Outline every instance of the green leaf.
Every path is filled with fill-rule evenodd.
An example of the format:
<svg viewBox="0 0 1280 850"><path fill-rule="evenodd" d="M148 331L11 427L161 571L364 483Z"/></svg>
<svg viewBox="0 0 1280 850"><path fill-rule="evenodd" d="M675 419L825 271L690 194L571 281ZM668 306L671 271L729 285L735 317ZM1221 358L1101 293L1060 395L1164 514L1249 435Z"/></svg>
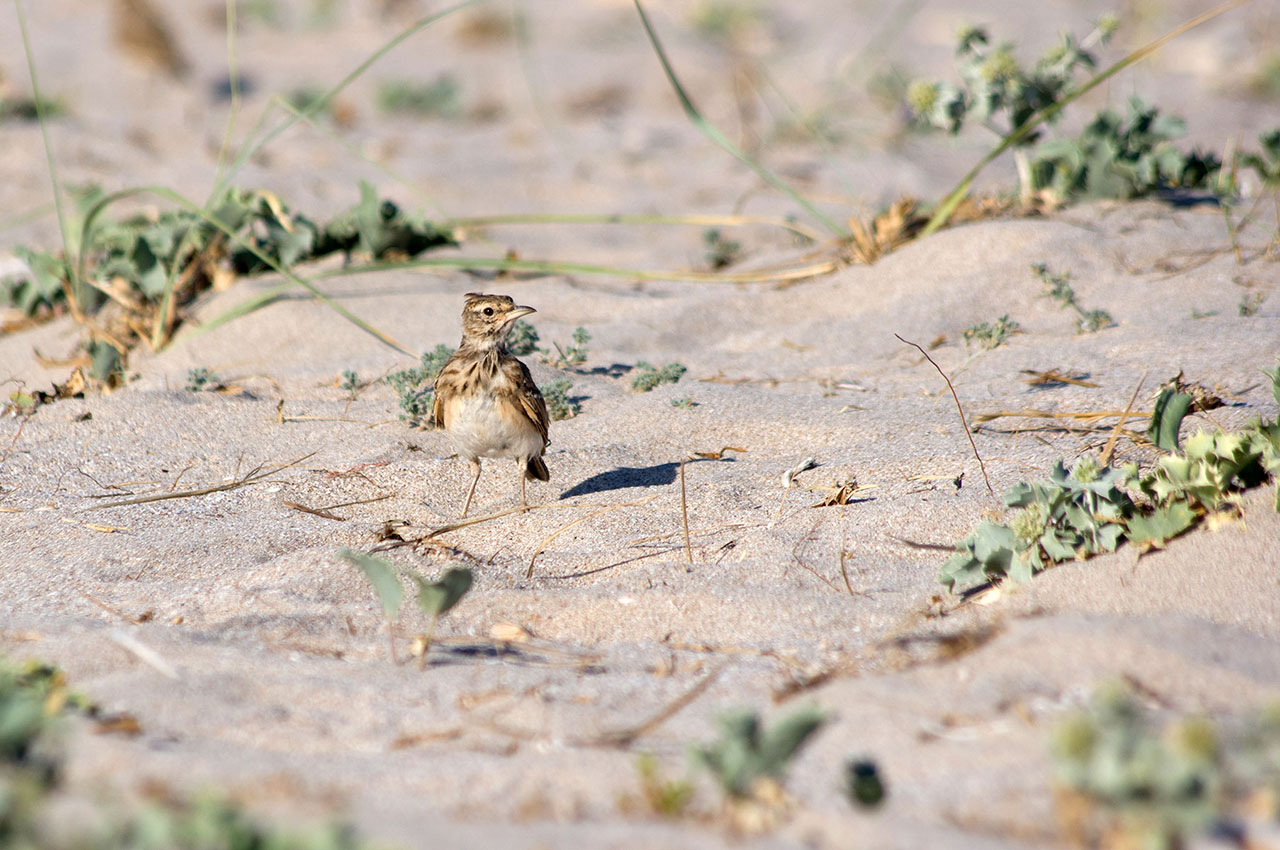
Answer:
<svg viewBox="0 0 1280 850"><path fill-rule="evenodd" d="M338 554L361 570L374 590L388 619L395 619L399 612L404 596L404 589L400 582L398 571L389 561L375 556L346 549L342 549Z"/></svg>
<svg viewBox="0 0 1280 850"><path fill-rule="evenodd" d="M1181 423L1187 414L1194 399L1189 393L1178 392L1166 387L1162 389L1155 403L1153 412L1147 432L1147 437L1160 449L1171 452L1177 451L1179 444L1178 437Z"/></svg>
<svg viewBox="0 0 1280 850"><path fill-rule="evenodd" d="M1278 404L1280 404L1280 358L1278 358L1276 367L1271 370L1264 370L1264 374L1271 380L1273 396ZM1276 132L1280 135L1280 130Z"/></svg>
<svg viewBox="0 0 1280 850"><path fill-rule="evenodd" d="M827 714L814 706L800 709L777 722L762 735L759 744L759 750L762 767L766 773L780 779L783 775L790 761L807 741L827 720Z"/></svg>
<svg viewBox="0 0 1280 850"><path fill-rule="evenodd" d="M1185 501L1177 501L1158 507L1150 514L1132 516L1128 522L1128 536L1131 542L1143 547L1151 546L1160 547L1168 540L1187 530L1196 522L1197 516Z"/></svg>
<svg viewBox="0 0 1280 850"><path fill-rule="evenodd" d="M438 617L446 613L460 601L471 588L473 581L472 569L467 568L453 568L446 571L440 579L434 582L429 582L415 574L411 574L411 579L418 585L417 602L422 611L431 617Z"/></svg>

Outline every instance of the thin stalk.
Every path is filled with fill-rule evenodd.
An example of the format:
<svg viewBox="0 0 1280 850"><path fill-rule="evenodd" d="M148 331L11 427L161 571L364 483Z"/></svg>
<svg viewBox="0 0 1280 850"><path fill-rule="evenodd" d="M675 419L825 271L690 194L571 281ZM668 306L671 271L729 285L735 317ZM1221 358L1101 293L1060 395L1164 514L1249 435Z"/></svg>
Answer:
<svg viewBox="0 0 1280 850"><path fill-rule="evenodd" d="M1119 72L1152 54L1171 40L1204 23L1250 1L1246 0L1231 0L1188 21L1132 52L1053 103L1032 114L1029 118L1003 138L1002 142L979 161L944 199L920 233L920 237L928 236L945 225L968 194L976 177L984 168L1007 150L1023 142L1042 124L1054 117L1067 106Z"/></svg>
<svg viewBox="0 0 1280 850"><path fill-rule="evenodd" d="M301 112L308 117L313 116L326 107L330 101L357 79L385 55L405 41L448 15L475 4L482 0L464 0L440 11L423 17L375 51L307 108ZM225 187L226 183L251 157L277 137L295 124L299 119L292 115L251 144L247 144L231 165L228 175L216 183L211 196L216 197Z"/></svg>
<svg viewBox="0 0 1280 850"><path fill-rule="evenodd" d="M443 229L457 229L478 228L507 224L630 224L685 225L699 227L723 227L759 224L780 228L815 242L821 242L824 237L816 231L795 222L768 216L697 214L692 215L559 213L535 213L531 214L500 214L487 216L447 219L438 224Z"/></svg>
<svg viewBox="0 0 1280 850"><path fill-rule="evenodd" d="M699 111L680 82L642 5L639 0L633 0L647 35L664 71L678 98L685 114L698 130L711 141L746 165L770 185L789 196L835 237L842 239L848 238L851 234L801 195L787 183L745 152L728 138Z"/></svg>
<svg viewBox="0 0 1280 850"><path fill-rule="evenodd" d="M17 15L32 88L32 95L41 132L48 170L52 187L54 206L64 250L64 259L69 275L69 303L74 311L79 312L80 279L76 274L71 256L72 246L69 240L69 229L63 205L61 186L48 130L46 112L28 32L25 12L21 0L13 0Z"/></svg>

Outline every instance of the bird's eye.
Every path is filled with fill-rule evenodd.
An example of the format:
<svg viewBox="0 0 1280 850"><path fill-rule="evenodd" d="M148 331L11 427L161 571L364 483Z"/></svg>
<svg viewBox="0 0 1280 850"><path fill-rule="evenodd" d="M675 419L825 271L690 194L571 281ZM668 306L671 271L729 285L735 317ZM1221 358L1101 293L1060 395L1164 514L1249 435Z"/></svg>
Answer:
<svg viewBox="0 0 1280 850"><path fill-rule="evenodd" d="M491 316L495 313L492 307L487 307L483 309L483 314L486 316Z"/></svg>

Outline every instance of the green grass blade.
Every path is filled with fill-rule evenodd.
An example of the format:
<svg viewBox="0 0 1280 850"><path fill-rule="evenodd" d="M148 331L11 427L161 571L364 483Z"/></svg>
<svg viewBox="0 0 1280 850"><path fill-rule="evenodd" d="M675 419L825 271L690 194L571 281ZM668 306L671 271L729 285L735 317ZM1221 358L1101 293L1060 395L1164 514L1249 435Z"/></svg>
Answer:
<svg viewBox="0 0 1280 850"><path fill-rule="evenodd" d="M301 112L310 118L328 106L331 100L362 75L382 57L408 39L440 20L458 11L482 1L478 0L465 0L423 17L381 46L307 108ZM215 184L211 197L218 197L233 175L253 156L273 140L300 120L291 115L269 131L260 139L246 146L234 160L227 175Z"/></svg>
<svg viewBox="0 0 1280 850"><path fill-rule="evenodd" d="M989 164L1010 148L1022 142L1040 125L1050 119L1067 106L1116 74L1150 55L1173 39L1206 22L1252 0L1231 0L1190 20L1132 52L1053 103L1036 112L1004 138L999 145L980 160L944 199L920 233L921 237L928 236L946 224L968 194L977 175Z"/></svg>
<svg viewBox="0 0 1280 850"><path fill-rule="evenodd" d="M699 227L725 227L749 225L765 225L780 228L815 242L821 242L823 237L817 231L793 221L768 216L700 214L674 215L651 214L581 213L530 213L526 214L505 214L449 219L439 222L439 227L444 230L480 228L506 224L574 224L681 225Z"/></svg>
<svg viewBox="0 0 1280 850"><path fill-rule="evenodd" d="M291 280L277 285L256 295L225 311L207 322L203 322L192 332L188 334L188 338L194 338L269 305L280 299L289 291L296 286Z"/></svg>
<svg viewBox="0 0 1280 850"><path fill-rule="evenodd" d="M698 130L711 141L746 165L770 185L789 196L835 237L842 239L849 237L850 233L801 195L796 190L741 149L729 139L698 110L677 77L673 68L644 9L639 0L633 0L647 35L665 73L677 96L686 115Z"/></svg>
<svg viewBox="0 0 1280 850"><path fill-rule="evenodd" d="M72 259L72 246L69 241L68 225L63 204L61 187L48 129L45 111L45 99L42 95L28 33L25 12L21 0L13 0L18 19L25 56L32 87L32 95L37 114L52 187L54 207L63 244L64 256L72 279L68 282L71 291L73 307L78 308L81 293L80 278L74 273L75 265Z"/></svg>
<svg viewBox="0 0 1280 850"><path fill-rule="evenodd" d="M228 76L231 102L227 123L219 152L215 173L214 186L222 185L224 171L241 105L241 96L236 44L237 14L237 0L225 0L225 8Z"/></svg>
<svg viewBox="0 0 1280 850"><path fill-rule="evenodd" d="M641 280L719 283L744 283L802 279L835 270L835 260L802 267L737 273L703 273L687 271L651 270L573 262L510 259L503 257L435 257L390 263L374 263L318 272L312 279L319 280L365 273L402 270L418 268L487 269L502 272L519 272L548 275L585 274Z"/></svg>

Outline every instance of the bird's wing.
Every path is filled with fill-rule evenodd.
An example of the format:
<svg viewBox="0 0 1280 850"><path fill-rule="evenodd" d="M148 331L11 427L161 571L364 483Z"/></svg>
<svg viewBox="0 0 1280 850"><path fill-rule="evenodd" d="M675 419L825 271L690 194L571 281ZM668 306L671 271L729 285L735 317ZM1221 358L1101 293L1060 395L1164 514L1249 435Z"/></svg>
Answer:
<svg viewBox="0 0 1280 850"><path fill-rule="evenodd" d="M445 364L437 375L433 389L433 408L432 415L436 429L442 429L446 427L445 413L446 399L456 394L461 376L459 362L455 354Z"/></svg>
<svg viewBox="0 0 1280 850"><path fill-rule="evenodd" d="M518 407L539 432L543 440L544 446L548 443L549 415L545 400L524 363L514 357L503 361L502 368L507 386L511 388L514 400Z"/></svg>

